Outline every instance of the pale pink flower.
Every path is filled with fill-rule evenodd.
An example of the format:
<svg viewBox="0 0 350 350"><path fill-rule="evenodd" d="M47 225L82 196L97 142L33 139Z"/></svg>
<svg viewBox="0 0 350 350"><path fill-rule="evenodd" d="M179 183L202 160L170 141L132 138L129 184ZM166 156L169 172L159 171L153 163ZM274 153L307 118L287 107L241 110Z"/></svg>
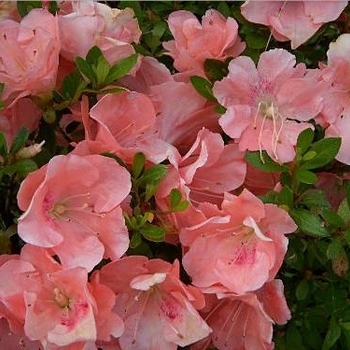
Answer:
<svg viewBox="0 0 350 350"><path fill-rule="evenodd" d="M117 94L108 94L102 97L90 110L90 115L93 121L97 122L97 134L92 140L104 143L107 148L126 162L131 163L133 158L136 153L140 152L144 153L147 159L156 164L161 162L173 154L175 150L171 145L159 138L155 127L156 115L152 102L147 96L141 93L125 91Z"/></svg>
<svg viewBox="0 0 350 350"><path fill-rule="evenodd" d="M248 190L244 190L238 197L227 193L222 204L222 210L199 206L203 213L208 212L206 220L199 224L185 228L180 233L180 242L188 248L183 258L183 266L192 279L192 283L204 290L214 285L222 286L228 292L239 294L259 289L264 283L273 279L281 266L287 249L288 241L284 234L294 231L297 227L289 216L287 212L273 204L264 204Z"/></svg>
<svg viewBox="0 0 350 350"><path fill-rule="evenodd" d="M116 305L115 310L123 319L126 329L119 339L120 349L124 350L134 348L140 350L153 349L176 350L178 345L184 347L205 337L210 333L210 329L199 315L196 309L204 307L204 297L196 288L184 285L179 278L179 265L177 261L172 264L159 259L149 260L143 256L130 256L108 264L101 268L100 281L116 292Z"/></svg>
<svg viewBox="0 0 350 350"><path fill-rule="evenodd" d="M18 205L25 213L19 218L18 227L18 232L22 239L29 243L43 247L51 247L59 257L64 267L84 266L90 271L104 257L114 259L121 257L128 248L129 240L120 204L130 192L131 186L129 173L112 159L97 155L81 156L73 155L61 156L54 156L47 165L32 173L22 182L18 195Z"/></svg>
<svg viewBox="0 0 350 350"><path fill-rule="evenodd" d="M295 66L296 62L295 56L282 49L274 49L261 54L257 67L251 58L243 56L234 59L230 62L228 76L214 84L214 93L220 104L227 108L226 113L220 118L219 122L225 133L238 141L240 150L259 151L265 150L271 158L281 163L292 161L295 155L295 146L299 133L306 128L312 128L311 124L305 123L316 116L321 111L323 99L321 95L322 87L315 78L306 74L305 64L299 64Z"/></svg>
<svg viewBox="0 0 350 350"><path fill-rule="evenodd" d="M5 86L1 99L6 101L8 104L21 97L32 95L37 95L50 92L54 89L55 85L59 60L60 46L57 18L44 9L33 9L29 14L22 19L21 24L12 20L4 20L0 21L0 80Z"/></svg>
<svg viewBox="0 0 350 350"><path fill-rule="evenodd" d="M206 12L202 19L202 23L200 23L196 16L189 11L181 10L171 13L168 19L168 23L171 33L173 34L174 40L163 43L163 47L167 50L169 55L174 59L174 67L180 72L191 71L193 75L203 75L204 69L203 65L205 60L210 58L213 59L223 60L229 57L236 57L244 50L245 44L241 42L238 32L238 24L232 17L226 18L216 10L211 9Z"/></svg>
<svg viewBox="0 0 350 350"><path fill-rule="evenodd" d="M276 40L283 41L291 40L291 48L295 49L308 40L323 24L337 19L347 5L348 1L342 0L336 0L322 1L321 6L319 1L302 0L300 1L272 1L257 0L253 1L246 1L241 7L241 13L250 22L263 24L270 27L272 34Z"/></svg>
<svg viewBox="0 0 350 350"><path fill-rule="evenodd" d="M135 18L133 10L129 8L121 10L110 7L104 4L88 0L90 1L76 1L71 3L72 8L70 13L59 12L59 24L62 46L61 54L68 60L74 61L77 56L84 57L93 46L98 46L101 50L108 61L112 64L119 60L129 56L135 52L131 44L133 42L137 43L141 35L141 31Z"/></svg>

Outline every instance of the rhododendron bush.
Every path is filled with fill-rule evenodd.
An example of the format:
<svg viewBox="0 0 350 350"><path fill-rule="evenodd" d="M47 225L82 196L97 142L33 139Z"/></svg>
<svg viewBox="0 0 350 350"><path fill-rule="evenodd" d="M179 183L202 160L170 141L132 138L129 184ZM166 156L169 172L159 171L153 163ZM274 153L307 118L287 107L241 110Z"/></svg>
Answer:
<svg viewBox="0 0 350 350"><path fill-rule="evenodd" d="M146 2L100 2L88 1L0 1L0 349L133 350L191 350L350 349L350 136L350 9L346 1Z"/></svg>

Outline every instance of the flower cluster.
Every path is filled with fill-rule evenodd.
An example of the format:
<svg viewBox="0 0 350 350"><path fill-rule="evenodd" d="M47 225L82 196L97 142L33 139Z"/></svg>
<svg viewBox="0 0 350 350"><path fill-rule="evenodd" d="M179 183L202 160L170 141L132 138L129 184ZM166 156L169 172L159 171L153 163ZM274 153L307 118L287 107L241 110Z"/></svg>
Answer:
<svg viewBox="0 0 350 350"><path fill-rule="evenodd" d="M175 350L179 347L258 350L273 349L273 325L284 325L291 317L279 273L288 249L288 235L300 229L326 236L327 224L303 207L289 201L289 190L296 194L310 184L327 191L327 173L316 174L311 170L320 168L335 159L343 166L350 165L350 141L346 139L350 125L349 73L350 69L350 34L343 34L328 48L327 60L314 69L298 61L296 56L283 48L266 50L255 60L248 55L236 20L211 9L200 20L189 11L181 10L171 13L167 20L173 39L163 42L163 56L173 61L172 69L153 57L137 53L142 33L131 9L112 9L107 5L93 1L55 2L43 1L39 8L26 8L0 5L0 83L1 99L0 122L0 177L8 187L18 185L15 191L17 206L11 213L13 221L2 218L8 233L13 229L21 250L0 253L0 348L84 350L100 349L143 350ZM255 1L242 4L241 13L247 20L268 25L276 40L291 40L292 49L301 45L325 23L338 17L346 5L346 1L329 1L322 11L315 2ZM309 227L307 214L320 220L319 228ZM330 199L336 209L346 195ZM324 137L317 138L318 129L323 129Z"/></svg>

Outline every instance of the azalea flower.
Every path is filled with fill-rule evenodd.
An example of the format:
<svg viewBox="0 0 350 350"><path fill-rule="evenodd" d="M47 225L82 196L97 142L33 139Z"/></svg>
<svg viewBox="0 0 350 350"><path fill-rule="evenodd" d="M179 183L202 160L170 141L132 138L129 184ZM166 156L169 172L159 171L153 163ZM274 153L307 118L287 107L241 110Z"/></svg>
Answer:
<svg viewBox="0 0 350 350"><path fill-rule="evenodd" d="M238 32L238 25L234 18L226 18L217 11L212 9L207 11L202 18L202 23L199 22L195 15L188 11L181 10L171 13L168 19L169 28L175 39L163 43L163 47L167 50L169 55L174 59L174 67L180 72L184 72L189 71L191 75L203 75L204 70L203 65L205 60L209 58L223 60L228 57L237 57L245 48L245 44L241 42Z"/></svg>
<svg viewBox="0 0 350 350"><path fill-rule="evenodd" d="M192 347L191 350L205 350L210 344L221 350L230 349L271 350L275 347L272 341L273 329L273 323L284 324L290 319L290 313L283 294L283 285L281 280L273 280L265 285L255 293L249 293L242 295L226 294L222 294L218 291L216 297L212 294L207 295L207 306L203 316L213 330L209 337L204 341L200 342Z"/></svg>
<svg viewBox="0 0 350 350"><path fill-rule="evenodd" d="M94 46L98 46L101 50L108 61L112 64L131 55L135 52L131 44L133 42L138 43L141 33L136 19L134 19L134 12L130 7L122 10L118 9L113 9L104 4L89 0L81 2L79 1L69 3L69 6L63 6L59 14L59 24L62 47L61 53L67 60L74 61L77 56L85 57L90 49ZM71 32L75 32L73 37Z"/></svg>
<svg viewBox="0 0 350 350"><path fill-rule="evenodd" d="M112 159L97 155L84 156L69 155L53 157L47 165L29 175L22 183L18 195L18 202L21 209L26 212L19 218L18 232L22 239L29 243L43 247L52 248L59 257L64 267L72 267L81 266L86 268L90 271L104 257L115 259L121 257L127 249L129 244L128 232L125 224L120 205L129 193L131 186L129 173Z"/></svg>
<svg viewBox="0 0 350 350"><path fill-rule="evenodd" d="M175 150L172 146L158 137L155 126L156 116L152 102L146 95L132 91L133 92L126 91L115 94L108 94L101 98L90 110L90 115L93 121L97 122L97 132L93 140L104 144L113 153L120 157L127 163L131 164L133 158L136 153L141 152L145 154L146 158L152 162L157 164L164 160L173 154Z"/></svg>
<svg viewBox="0 0 350 350"><path fill-rule="evenodd" d="M284 234L293 232L297 227L289 216L287 212L273 204L264 204L245 188L238 197L227 193L223 202L221 211L205 207L199 207L204 214L208 212L206 221L196 225L182 229L180 233L180 242L187 247L182 263L186 271L191 278L194 285L204 290L215 285L222 286L228 292L241 294L259 289L268 281L274 279L283 261L284 256L287 250L288 240Z"/></svg>
<svg viewBox="0 0 350 350"><path fill-rule="evenodd" d="M134 348L140 350L162 349L167 350L176 350L178 345L183 347L195 342L207 336L211 330L199 315L196 309L204 307L204 299L201 293L196 288L184 285L179 279L179 264L176 260L172 265L159 259L149 260L143 256L129 256L103 266L100 273L100 281L112 289L116 294L116 304L115 311L124 320L125 330L119 339L119 343L121 350Z"/></svg>
<svg viewBox="0 0 350 350"><path fill-rule="evenodd" d="M0 20L0 82L5 84L1 99L5 101L9 105L21 97L32 95L37 95L51 92L55 87L57 71L59 62L60 44L57 18L44 9L33 9L29 14L22 19L20 23L10 19Z"/></svg>
<svg viewBox="0 0 350 350"><path fill-rule="evenodd" d="M120 318L110 310L114 307L115 298L113 292L107 287L99 284L97 280L89 284L87 270L81 267L65 269L56 261L52 257L48 250L30 245L25 245L21 251L21 255L8 260L0 266L0 274L5 278L10 277L16 284L0 284L0 302L5 304L8 312L18 319L22 324L24 340L40 341L44 349L62 349L66 350L85 349L87 344L93 345L98 337L102 340L109 340L111 336L119 337L123 330L123 324ZM10 324L11 331L21 336L21 332ZM102 299L108 297L107 301Z"/></svg>
<svg viewBox="0 0 350 350"><path fill-rule="evenodd" d="M249 21L255 23L260 23L269 26L271 30L271 34L279 41L284 41L291 40L291 48L295 49L308 40L323 24L337 19L347 5L349 1L339 0L322 1L322 6L316 1L303 0L297 1L274 1L254 0L256 1L247 0L241 7L241 14Z"/></svg>
<svg viewBox="0 0 350 350"><path fill-rule="evenodd" d="M274 49L261 54L256 68L252 58L241 56L232 60L229 65L229 72L228 76L215 83L213 91L220 104L227 108L226 113L220 118L219 123L226 134L238 141L240 151L260 151L265 150L271 158L280 163L284 163L293 160L295 153L295 146L299 133L306 128L312 128L311 124L305 123L316 116L322 110L322 85L317 83L317 79L308 75L304 64L295 65L296 61L295 56L282 49Z"/></svg>

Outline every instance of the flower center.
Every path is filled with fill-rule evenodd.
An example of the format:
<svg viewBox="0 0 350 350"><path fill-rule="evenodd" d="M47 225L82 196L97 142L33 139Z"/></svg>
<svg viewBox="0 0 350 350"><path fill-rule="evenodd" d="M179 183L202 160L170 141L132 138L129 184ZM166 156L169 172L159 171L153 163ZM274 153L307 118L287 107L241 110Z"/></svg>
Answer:
<svg viewBox="0 0 350 350"><path fill-rule="evenodd" d="M59 288L55 287L54 290L54 300L59 307L64 308L68 308L70 303L70 299L64 294L63 294Z"/></svg>

